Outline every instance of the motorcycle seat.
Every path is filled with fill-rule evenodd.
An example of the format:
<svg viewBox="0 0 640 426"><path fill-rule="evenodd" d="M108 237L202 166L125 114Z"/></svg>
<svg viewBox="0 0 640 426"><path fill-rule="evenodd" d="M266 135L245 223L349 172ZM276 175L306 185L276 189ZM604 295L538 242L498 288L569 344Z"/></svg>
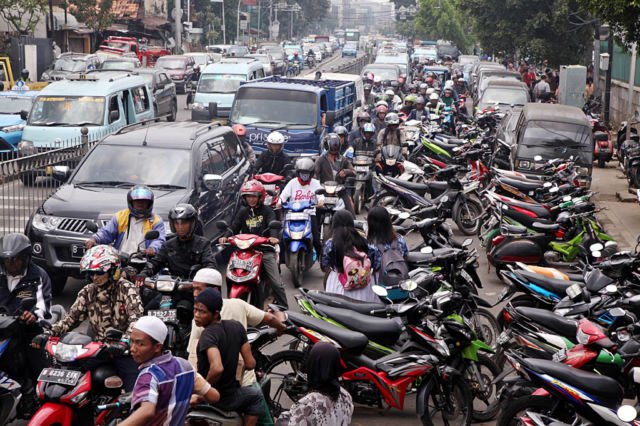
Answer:
<svg viewBox="0 0 640 426"><path fill-rule="evenodd" d="M314 290L310 290L305 293L311 300L317 303L333 307L346 309L366 315L370 315L371 310L377 310L384 309L388 306L382 302L378 303L371 303L358 300L342 295L330 293L326 293L322 291Z"/></svg>
<svg viewBox="0 0 640 426"><path fill-rule="evenodd" d="M538 190L543 188L543 183L545 182L539 181L534 181L526 180L514 179L504 176L498 176L497 179L502 183L509 185L518 189L526 193Z"/></svg>
<svg viewBox="0 0 640 426"><path fill-rule="evenodd" d="M518 271L517 273L526 279L535 284L560 296L560 297L564 297L566 293L567 288L574 284L578 284L582 287L585 284L582 282L573 282L573 281L550 278L545 276L541 276L540 274L533 273L526 271Z"/></svg>
<svg viewBox="0 0 640 426"><path fill-rule="evenodd" d="M432 253L413 252L409 252L405 260L409 263L430 263L436 260L444 260L449 259L458 255L461 250L453 248L441 248L437 249L434 249Z"/></svg>
<svg viewBox="0 0 640 426"><path fill-rule="evenodd" d="M458 148L462 146L462 144L458 143L449 143L449 141L444 141L436 139L433 139L433 143L449 152L453 152L453 148Z"/></svg>
<svg viewBox="0 0 640 426"><path fill-rule="evenodd" d="M556 223L549 223L535 222L532 224L532 228L539 231L546 232L555 231L560 228L560 225Z"/></svg>
<svg viewBox="0 0 640 426"><path fill-rule="evenodd" d="M411 190L424 196L425 193L431 193L432 189L438 192L445 190L448 186L448 182L436 181L424 183L418 183L412 182L390 177L387 177L388 180L403 187Z"/></svg>
<svg viewBox="0 0 640 426"><path fill-rule="evenodd" d="M435 136L435 140L439 142L443 142L452 144L463 145L467 143L467 141L466 140L457 138L456 136L444 134L439 134Z"/></svg>
<svg viewBox="0 0 640 426"><path fill-rule="evenodd" d="M399 323L392 319L380 318L355 312L349 310L322 305L316 305L318 311L330 318L335 320L350 329L363 333L371 340L380 344L389 346L395 344L402 333L402 329Z"/></svg>
<svg viewBox="0 0 640 426"><path fill-rule="evenodd" d="M515 234L522 235L527 233L527 228L523 226L515 225L505 223L501 225L501 228L505 230L507 233L511 234Z"/></svg>
<svg viewBox="0 0 640 426"><path fill-rule="evenodd" d="M528 307L516 307L515 309L517 313L537 324L541 325L551 331L569 339L574 342L577 330L578 321L571 320L543 309Z"/></svg>
<svg viewBox="0 0 640 426"><path fill-rule="evenodd" d="M365 348L369 339L362 333L345 329L331 324L327 322L308 316L299 313L288 311L288 318L295 324L304 327L312 329L326 335L340 344L345 349L354 353L360 354Z"/></svg>
<svg viewBox="0 0 640 426"><path fill-rule="evenodd" d="M524 361L536 372L549 375L588 394L597 398L604 406L615 407L619 405L623 398L624 392L618 381L609 377L571 367L565 364L539 359L531 359L529 358Z"/></svg>
<svg viewBox="0 0 640 426"><path fill-rule="evenodd" d="M540 218L550 218L551 216L550 210L545 206L541 204L535 203L529 203L516 200L505 197L503 197L500 201L506 204L511 207L516 207L530 211L536 214Z"/></svg>

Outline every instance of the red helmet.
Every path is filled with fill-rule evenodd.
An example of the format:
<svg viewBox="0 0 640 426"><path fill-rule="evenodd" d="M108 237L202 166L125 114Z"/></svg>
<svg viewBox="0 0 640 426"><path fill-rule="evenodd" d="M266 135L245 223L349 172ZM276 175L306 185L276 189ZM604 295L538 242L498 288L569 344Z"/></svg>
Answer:
<svg viewBox="0 0 640 426"><path fill-rule="evenodd" d="M376 107L376 112L379 113L386 113L388 112L388 108L384 105L378 105L380 106Z"/></svg>
<svg viewBox="0 0 640 426"><path fill-rule="evenodd" d="M240 124L234 124L232 128L234 132L238 137L242 137L246 135L246 127Z"/></svg>
<svg viewBox="0 0 640 426"><path fill-rule="evenodd" d="M266 191L262 183L256 180L247 180L242 186L240 192L241 198L245 196L250 195L258 197L258 205L262 204L266 196Z"/></svg>
<svg viewBox="0 0 640 426"><path fill-rule="evenodd" d="M430 77L427 77L426 82L430 84L430 83L434 83L432 82L434 81L432 77L428 76Z"/></svg>

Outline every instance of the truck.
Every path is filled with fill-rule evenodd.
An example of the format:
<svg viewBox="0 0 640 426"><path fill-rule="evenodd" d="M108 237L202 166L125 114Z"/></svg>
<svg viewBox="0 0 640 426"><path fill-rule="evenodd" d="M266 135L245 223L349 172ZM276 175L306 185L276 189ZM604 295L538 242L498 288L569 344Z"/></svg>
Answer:
<svg viewBox="0 0 640 426"><path fill-rule="evenodd" d="M20 72L14 73L11 64L10 58L8 57L0 56L0 80L3 85L3 91L12 90L16 84L20 79ZM25 83L29 88L31 90L40 90L49 84L47 82L43 82L29 81ZM14 76L18 78L18 80L14 80ZM38 76L30 76L35 78ZM18 89L21 90L20 86Z"/></svg>
<svg viewBox="0 0 640 426"><path fill-rule="evenodd" d="M229 120L231 125L243 125L247 130L246 139L257 152L266 150L266 138L271 131L278 130L285 135L286 141L284 151L293 156L310 155L318 155L321 151L321 141L326 134L332 132L335 126L344 126L351 130L353 110L361 106L361 101L357 99L356 83L352 81L325 79L296 79L274 76L250 82L242 82L237 92L232 106ZM217 105L209 105L209 110L214 116Z"/></svg>
<svg viewBox="0 0 640 426"><path fill-rule="evenodd" d="M172 54L171 51L163 48L150 46L145 43L139 43L137 38L133 37L110 36L106 39L105 39L99 47L96 53L104 55L115 55L120 56L131 53L135 54L143 65L144 66L153 67L158 57Z"/></svg>

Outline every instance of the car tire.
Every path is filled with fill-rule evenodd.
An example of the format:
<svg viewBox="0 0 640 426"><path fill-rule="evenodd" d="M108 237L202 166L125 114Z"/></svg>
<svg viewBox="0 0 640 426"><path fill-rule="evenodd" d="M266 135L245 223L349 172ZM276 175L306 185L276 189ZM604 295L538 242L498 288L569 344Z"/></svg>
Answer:
<svg viewBox="0 0 640 426"><path fill-rule="evenodd" d="M171 104L170 111L169 116L168 114L167 121L170 122L175 122L177 117L177 102L175 99Z"/></svg>

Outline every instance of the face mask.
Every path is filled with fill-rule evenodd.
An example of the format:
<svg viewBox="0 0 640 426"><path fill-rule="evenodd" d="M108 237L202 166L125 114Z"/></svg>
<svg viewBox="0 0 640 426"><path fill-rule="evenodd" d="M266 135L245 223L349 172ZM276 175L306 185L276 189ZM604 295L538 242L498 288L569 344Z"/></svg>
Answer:
<svg viewBox="0 0 640 426"><path fill-rule="evenodd" d="M306 181L310 180L311 177L310 173L300 173L299 176L301 180Z"/></svg>

